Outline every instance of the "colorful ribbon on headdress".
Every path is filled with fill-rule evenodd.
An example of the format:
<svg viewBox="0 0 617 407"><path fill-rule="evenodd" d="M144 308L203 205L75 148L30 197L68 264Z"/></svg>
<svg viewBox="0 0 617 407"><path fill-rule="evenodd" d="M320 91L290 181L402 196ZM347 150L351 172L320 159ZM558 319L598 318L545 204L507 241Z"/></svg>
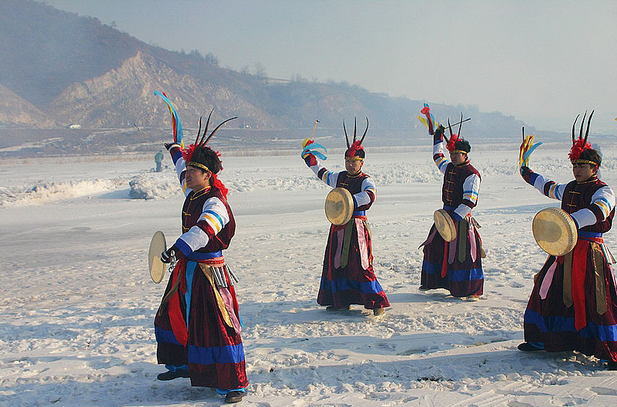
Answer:
<svg viewBox="0 0 617 407"><path fill-rule="evenodd" d="M434 117L430 111L429 105L426 103L424 103L424 107L421 111L421 113L425 115L425 117L419 116L418 117L421 123L425 125L428 129L431 136L432 134L433 136L435 128L440 124L435 121Z"/></svg>
<svg viewBox="0 0 617 407"><path fill-rule="evenodd" d="M534 136L530 135L525 136L523 127L523 141L520 147L519 158L519 167L528 167L529 163L529 159L534 150L542 144L541 142L534 144L535 134Z"/></svg>
<svg viewBox="0 0 617 407"><path fill-rule="evenodd" d="M181 123L175 108L170 100L166 95L167 94L155 90L153 94L160 96L163 100L168 106L171 114L172 125L173 135L173 139L174 143L180 144L181 148L184 148L183 137L183 132Z"/></svg>

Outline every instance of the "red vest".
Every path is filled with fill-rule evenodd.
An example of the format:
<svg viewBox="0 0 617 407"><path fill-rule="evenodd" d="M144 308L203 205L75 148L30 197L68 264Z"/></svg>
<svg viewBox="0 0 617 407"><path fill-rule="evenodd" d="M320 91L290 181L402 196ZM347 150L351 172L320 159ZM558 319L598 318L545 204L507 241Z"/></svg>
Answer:
<svg viewBox="0 0 617 407"><path fill-rule="evenodd" d="M598 190L606 185L605 183L596 178L582 183L580 183L574 180L568 183L565 189L562 200L561 208L568 213L572 213L584 208L590 208L597 216L598 214L591 205L592 197ZM613 209L605 220L596 223L596 224L584 227L580 229L581 231L601 233L604 233L610 230L612 225L612 220L614 216L615 209Z"/></svg>
<svg viewBox="0 0 617 407"><path fill-rule="evenodd" d="M192 191L185 199L182 211L182 232L185 233L192 227L197 225L203 229L208 233L208 227L205 221L198 222L203 210L204 203L210 198L217 197L222 201L226 209L230 220L226 226L217 234L211 237L207 245L203 248L196 250L201 253L219 251L227 248L231 240L235 233L236 226L234 217L228 202L217 188L212 187L198 192Z"/></svg>

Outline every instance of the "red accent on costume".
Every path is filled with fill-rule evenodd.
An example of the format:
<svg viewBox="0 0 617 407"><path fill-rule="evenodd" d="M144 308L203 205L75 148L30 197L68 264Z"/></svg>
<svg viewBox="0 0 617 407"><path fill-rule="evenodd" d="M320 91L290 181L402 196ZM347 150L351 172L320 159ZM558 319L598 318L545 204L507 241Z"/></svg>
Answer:
<svg viewBox="0 0 617 407"><path fill-rule="evenodd" d="M181 310L179 295L173 295L169 301L169 319L172 330L178 342L185 346L187 345L188 333L186 327L186 322L182 311ZM185 271L186 267L186 258L182 258L176 265L173 275L172 286L176 283L177 279L180 278L180 284L177 291L183 295L186 293Z"/></svg>
<svg viewBox="0 0 617 407"><path fill-rule="evenodd" d="M228 190L222 182L218 179L217 174L213 174L212 179L213 177L213 183L212 185L219 190L225 199L227 199Z"/></svg>
<svg viewBox="0 0 617 407"><path fill-rule="evenodd" d="M571 149L569 153L569 156L570 160L576 160L580 158L580 156L584 150L591 149L592 147L590 143L582 139L577 139L573 144Z"/></svg>
<svg viewBox="0 0 617 407"><path fill-rule="evenodd" d="M188 148L181 150L182 154L182 156L185 162L188 163L191 161L193 153L194 153L196 146L195 144L191 144Z"/></svg>
<svg viewBox="0 0 617 407"><path fill-rule="evenodd" d="M347 151L345 155L347 157L353 157L355 156L357 151L362 150L363 150L363 148L359 140L354 141Z"/></svg>
<svg viewBox="0 0 617 407"><path fill-rule="evenodd" d="M572 295L575 317L575 329L580 330L586 326L585 288L584 286L587 262L587 255L589 247L589 241L580 239L577 243L574 250L571 276L572 280Z"/></svg>
<svg viewBox="0 0 617 407"><path fill-rule="evenodd" d="M458 140L458 136L457 134L453 134L451 138L449 140L446 145L446 149L450 152L452 152L454 149L455 151L455 145Z"/></svg>
<svg viewBox="0 0 617 407"><path fill-rule="evenodd" d="M444 254L443 258L441 274L441 278L445 278L447 276L448 266L448 250L449 242L444 241Z"/></svg>
<svg viewBox="0 0 617 407"><path fill-rule="evenodd" d="M432 118L430 112L429 106L425 106L420 112L426 116L429 134L433 135L434 133L434 126Z"/></svg>

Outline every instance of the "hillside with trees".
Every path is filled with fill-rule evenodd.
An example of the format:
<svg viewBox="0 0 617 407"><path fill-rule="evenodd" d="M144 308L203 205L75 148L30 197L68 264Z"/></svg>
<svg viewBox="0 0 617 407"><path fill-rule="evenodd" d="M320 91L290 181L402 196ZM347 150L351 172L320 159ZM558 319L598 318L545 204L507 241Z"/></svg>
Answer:
<svg viewBox="0 0 617 407"><path fill-rule="evenodd" d="M40 142L51 130L73 128L73 132L62 132L61 141L53 142L55 152L90 152L94 147L84 141L93 134L124 134L104 144L109 147L126 146L126 134L131 134L132 148L140 144L145 150L152 139L166 139L170 123L167 106L152 93L156 90L165 92L176 105L182 121L191 135L200 118L214 108L213 121L219 121L232 116L239 117L227 127L235 130L240 140L249 144L257 141L295 139L309 134L315 119L320 119L322 134L341 136L343 118L350 124L356 116L361 127L368 116L371 124L369 144L392 145L403 144L412 139L426 136L426 131L416 119L424 101L378 94L346 83L322 83L296 78L292 80L271 80L263 69L256 73L240 72L220 67L218 58L211 54L203 55L197 51L175 52L147 44L96 19L58 10L48 5L31 0L3 0L0 6L0 149L26 142ZM474 119L465 125L464 133L480 137L506 137L519 134L522 123L513 117L496 112L485 113L472 106L448 106L431 103L432 108L442 117L458 118L461 112ZM43 148L32 152L52 153Z"/></svg>

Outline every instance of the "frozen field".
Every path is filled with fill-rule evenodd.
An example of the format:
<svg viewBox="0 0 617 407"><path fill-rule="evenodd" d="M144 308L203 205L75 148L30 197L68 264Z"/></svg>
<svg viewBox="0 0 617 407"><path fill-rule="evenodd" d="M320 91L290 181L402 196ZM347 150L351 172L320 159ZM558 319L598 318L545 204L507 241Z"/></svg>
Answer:
<svg viewBox="0 0 617 407"><path fill-rule="evenodd" d="M418 247L428 234L434 210L440 208L441 175L434 166L429 148L402 148L396 152L371 152L369 147L364 170L377 181L377 200L368 213L373 235L376 273L393 306L380 318L355 305L349 313L332 313L315 304L329 223L322 211L327 190L297 156L259 157L223 157L222 180L230 190L229 199L239 227L225 258L241 279L237 287L250 387L241 406L510 406L617 406L617 373L604 370L598 360L574 353L520 353L515 346L523 340L522 321L533 278L547 256L536 245L531 232L531 218L542 208L558 205L525 183L517 173L518 146L501 146L495 151L478 149L469 155L483 177L478 206L474 211L488 256L484 261L485 293L478 303L448 297L446 291L418 292L422 254ZM211 388L191 388L187 379L159 383L155 376L165 369L156 364L153 319L165 287L149 280L146 255L153 232L163 230L169 242L180 234L180 212L183 199L167 157L164 173L152 173L153 158L96 157L5 161L0 164L0 316L0 406L217 406L223 401ZM530 159L532 169L561 183L572 180L566 144L541 146ZM603 180L617 188L617 147L604 147ZM328 169L343 169L342 153L325 160ZM604 237L616 253L615 231ZM130 199L131 180L140 199Z"/></svg>

